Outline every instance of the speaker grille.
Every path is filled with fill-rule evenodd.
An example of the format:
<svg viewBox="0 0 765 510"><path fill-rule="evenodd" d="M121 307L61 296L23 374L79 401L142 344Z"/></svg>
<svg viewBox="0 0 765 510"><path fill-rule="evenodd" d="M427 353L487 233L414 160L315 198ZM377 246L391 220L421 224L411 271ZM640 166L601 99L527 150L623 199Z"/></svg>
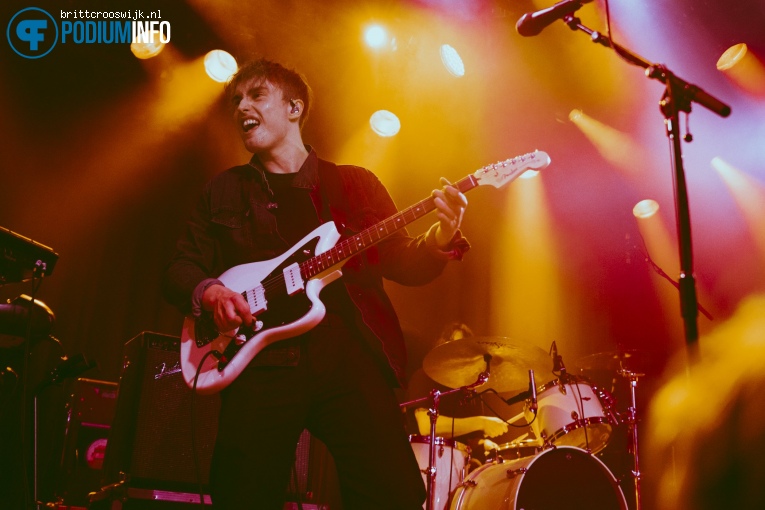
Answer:
<svg viewBox="0 0 765 510"><path fill-rule="evenodd" d="M217 430L217 422L220 403L218 395L196 396L194 404L194 447L192 447L192 392L186 385L180 371L180 340L176 337L145 332L126 343L123 370L120 380L116 414L106 453L105 468L109 484L120 480L122 472L129 476L132 485L196 492L201 484L207 487L209 480L209 468ZM196 452L199 477L195 467L194 448Z"/></svg>

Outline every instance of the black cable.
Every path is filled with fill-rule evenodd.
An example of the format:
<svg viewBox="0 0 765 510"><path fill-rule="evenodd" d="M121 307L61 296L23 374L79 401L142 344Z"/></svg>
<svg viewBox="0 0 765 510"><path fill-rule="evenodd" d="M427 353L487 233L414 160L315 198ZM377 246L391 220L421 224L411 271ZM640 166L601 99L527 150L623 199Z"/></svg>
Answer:
<svg viewBox="0 0 765 510"><path fill-rule="evenodd" d="M579 386L579 381L575 380L574 383L576 386L577 392L579 396L579 400L576 402L579 409L579 420L584 431L585 441L585 446L588 451L590 450L589 441L588 430L588 426L584 410L583 400L580 387ZM574 384L569 383L569 387Z"/></svg>
<svg viewBox="0 0 765 510"><path fill-rule="evenodd" d="M497 395L500 399L504 401L500 395L492 387L478 394L482 401L487 407L494 415L502 420L510 426L517 428L524 428L530 425L535 421L537 417L536 413L534 413L534 418L530 421L524 424L519 425L515 425L506 420L496 411L483 399L482 395L489 392Z"/></svg>
<svg viewBox="0 0 765 510"><path fill-rule="evenodd" d="M205 505L204 498L204 488L202 484L199 462L196 445L196 436L195 431L196 427L195 404L197 393L197 388L198 378L201 372L202 367L208 356L212 355L217 358L221 354L214 350L210 350L203 356L198 365L193 384L190 404L191 422L191 431L192 454L200 497L199 505Z"/></svg>
<svg viewBox="0 0 765 510"><path fill-rule="evenodd" d="M623 53L620 46L614 42L611 29L611 23L609 3L608 0L604 0L606 15L606 34L608 39L611 43L611 46L619 57L628 62L634 65L634 59L631 58Z"/></svg>

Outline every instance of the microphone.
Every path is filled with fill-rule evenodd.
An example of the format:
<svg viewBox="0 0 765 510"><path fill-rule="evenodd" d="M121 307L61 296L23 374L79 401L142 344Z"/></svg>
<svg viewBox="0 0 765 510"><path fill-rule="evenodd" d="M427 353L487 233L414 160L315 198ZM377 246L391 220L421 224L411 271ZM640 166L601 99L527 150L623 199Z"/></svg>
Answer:
<svg viewBox="0 0 765 510"><path fill-rule="evenodd" d="M531 404L529 410L536 415L538 407L537 396L537 391L535 382L535 378L533 369L529 369L529 378L531 397Z"/></svg>
<svg viewBox="0 0 765 510"><path fill-rule="evenodd" d="M553 372L560 372L560 380L565 383L567 380L567 372L561 356L558 354L557 345L554 340L551 348L553 360Z"/></svg>
<svg viewBox="0 0 765 510"><path fill-rule="evenodd" d="M551 350L553 361L553 367L552 371L557 373L560 369L560 362L561 360L559 356L558 357L557 345L555 341L552 342Z"/></svg>
<svg viewBox="0 0 765 510"><path fill-rule="evenodd" d="M526 37L538 35L545 28L557 20L565 17L581 8L583 4L591 2L593 0L564 0L548 8L531 13L524 14L519 20L516 25L517 32L522 36Z"/></svg>

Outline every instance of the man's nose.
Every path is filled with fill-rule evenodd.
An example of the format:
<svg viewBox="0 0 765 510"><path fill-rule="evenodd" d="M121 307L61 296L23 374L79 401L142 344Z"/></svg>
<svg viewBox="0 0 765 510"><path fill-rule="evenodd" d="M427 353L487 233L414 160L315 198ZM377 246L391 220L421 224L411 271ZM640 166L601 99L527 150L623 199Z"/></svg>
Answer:
<svg viewBox="0 0 765 510"><path fill-rule="evenodd" d="M237 106L237 110L241 112L245 112L250 110L252 105L251 101L248 97L243 97L239 102Z"/></svg>

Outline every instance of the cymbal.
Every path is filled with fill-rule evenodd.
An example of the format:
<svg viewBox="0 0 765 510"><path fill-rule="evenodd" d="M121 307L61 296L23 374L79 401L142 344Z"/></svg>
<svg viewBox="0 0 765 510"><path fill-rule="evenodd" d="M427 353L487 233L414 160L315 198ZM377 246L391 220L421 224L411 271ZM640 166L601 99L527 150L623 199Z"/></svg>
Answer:
<svg viewBox="0 0 765 510"><path fill-rule="evenodd" d="M616 372L622 370L643 374L655 372L661 369L658 363L658 356L655 352L644 350L616 350L614 351L607 351L593 354L583 357L576 361L575 365L580 371L597 370Z"/></svg>
<svg viewBox="0 0 765 510"><path fill-rule="evenodd" d="M528 370L533 368L537 385L543 384L545 379L552 367L552 362L547 353L539 347L519 344L503 337L466 337L436 346L423 359L423 369L430 378L446 387L457 388L475 383L480 373L486 369L485 355L491 355L489 382L480 388L484 389L492 388L498 392L522 391L528 388L529 383Z"/></svg>

